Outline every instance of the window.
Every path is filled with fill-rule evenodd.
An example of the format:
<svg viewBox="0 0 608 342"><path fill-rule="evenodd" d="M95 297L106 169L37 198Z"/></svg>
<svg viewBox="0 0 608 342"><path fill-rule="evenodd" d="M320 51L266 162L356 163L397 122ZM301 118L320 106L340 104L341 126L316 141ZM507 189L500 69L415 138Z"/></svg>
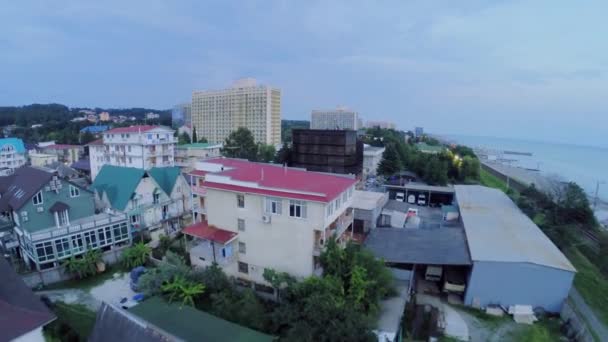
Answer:
<svg viewBox="0 0 608 342"><path fill-rule="evenodd" d="M128 161L131 165L132 161L132 157L129 157L128 160Z"/></svg>
<svg viewBox="0 0 608 342"><path fill-rule="evenodd" d="M60 238L62 239L55 240L55 245L57 252L57 257L60 258L62 257L71 255L71 251L68 238Z"/></svg>
<svg viewBox="0 0 608 342"><path fill-rule="evenodd" d="M33 200L33 204L35 205L39 205L43 204L43 196L41 191L40 191L34 195Z"/></svg>
<svg viewBox="0 0 608 342"><path fill-rule="evenodd" d="M335 201L335 210L337 211L340 207L340 197L338 197Z"/></svg>
<svg viewBox="0 0 608 342"><path fill-rule="evenodd" d="M240 231L245 231L245 220L243 219L237 219L237 224L239 232Z"/></svg>
<svg viewBox="0 0 608 342"><path fill-rule="evenodd" d="M244 254L246 254L246 244L244 242L240 242L238 243L239 249L239 253Z"/></svg>
<svg viewBox="0 0 608 342"><path fill-rule="evenodd" d="M266 213L276 214L277 215L281 215L282 211L282 207L281 200L280 198L265 198L265 209Z"/></svg>
<svg viewBox="0 0 608 342"><path fill-rule="evenodd" d="M58 219L58 226L64 226L69 224L69 222L68 211L66 210L58 212L57 211Z"/></svg>
<svg viewBox="0 0 608 342"><path fill-rule="evenodd" d="M347 191L345 191L342 196L342 202L345 203L346 203L348 198L347 195L348 197Z"/></svg>
<svg viewBox="0 0 608 342"><path fill-rule="evenodd" d="M84 244L82 238L80 234L75 235L71 236L72 248L74 253L76 253L84 251Z"/></svg>
<svg viewBox="0 0 608 342"><path fill-rule="evenodd" d="M163 205L162 208L162 218L165 219L168 217L168 205Z"/></svg>
<svg viewBox="0 0 608 342"><path fill-rule="evenodd" d="M331 216L331 215L333 212L333 204L330 202L326 207L326 215L327 217Z"/></svg>
<svg viewBox="0 0 608 342"><path fill-rule="evenodd" d="M248 264L243 262L238 262L238 268L239 272L246 274L248 274Z"/></svg>
<svg viewBox="0 0 608 342"><path fill-rule="evenodd" d="M129 144L127 147L127 151L130 152L131 152L131 147Z"/></svg>
<svg viewBox="0 0 608 342"><path fill-rule="evenodd" d="M54 259L54 254L52 245L52 241L46 241L48 242L40 243L36 244L36 251L38 258L39 262L41 262Z"/></svg>
<svg viewBox="0 0 608 342"><path fill-rule="evenodd" d="M27 211L22 211L21 214L21 218L22 222L27 222L28 220L28 215Z"/></svg>
<svg viewBox="0 0 608 342"><path fill-rule="evenodd" d="M243 194L237 194L237 207L240 208L244 208L245 206L245 198Z"/></svg>
<svg viewBox="0 0 608 342"><path fill-rule="evenodd" d="M136 215L131 216L130 220L131 222L131 224L135 225L139 224L140 220L140 215L138 214Z"/></svg>
<svg viewBox="0 0 608 342"><path fill-rule="evenodd" d="M113 240L112 236L111 227L106 227L104 228L105 234L106 243L111 244Z"/></svg>
<svg viewBox="0 0 608 342"><path fill-rule="evenodd" d="M79 188L72 185L69 186L70 193L70 197L78 197L80 194L80 190Z"/></svg>
<svg viewBox="0 0 608 342"><path fill-rule="evenodd" d="M302 218L306 218L306 204L304 201L296 200L290 200L289 209L289 216L291 217Z"/></svg>
<svg viewBox="0 0 608 342"><path fill-rule="evenodd" d="M154 204L158 204L160 201L160 193L156 188L153 194L153 202Z"/></svg>
<svg viewBox="0 0 608 342"><path fill-rule="evenodd" d="M98 230L99 246L103 246L107 244L105 237L105 236L103 228L102 228Z"/></svg>
<svg viewBox="0 0 608 342"><path fill-rule="evenodd" d="M98 247L96 231L91 231L89 232L85 232L84 235L85 240L87 248L92 249Z"/></svg>

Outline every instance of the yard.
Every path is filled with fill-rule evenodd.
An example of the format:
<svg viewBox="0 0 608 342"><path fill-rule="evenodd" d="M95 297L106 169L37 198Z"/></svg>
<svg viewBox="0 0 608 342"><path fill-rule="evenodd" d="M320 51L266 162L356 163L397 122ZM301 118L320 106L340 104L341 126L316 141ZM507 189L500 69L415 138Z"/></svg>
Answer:
<svg viewBox="0 0 608 342"><path fill-rule="evenodd" d="M77 337L80 341L86 341L92 330L95 323L96 313L83 304L69 304L62 302L54 302L52 309L58 319L44 328L44 336L47 341L53 341L76 340Z"/></svg>

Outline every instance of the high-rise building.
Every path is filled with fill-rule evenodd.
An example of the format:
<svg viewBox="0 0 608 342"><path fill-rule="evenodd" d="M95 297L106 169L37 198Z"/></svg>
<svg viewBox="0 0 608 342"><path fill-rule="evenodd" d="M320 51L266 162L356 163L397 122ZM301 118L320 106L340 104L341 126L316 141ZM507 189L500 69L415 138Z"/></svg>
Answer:
<svg viewBox="0 0 608 342"><path fill-rule="evenodd" d="M299 168L304 168L310 171L344 174L351 174L360 175L362 170L363 156L363 143L357 139L357 132L353 130L325 130L303 129L296 129L292 131L292 149L290 165Z"/></svg>
<svg viewBox="0 0 608 342"><path fill-rule="evenodd" d="M111 165L137 168L146 170L156 167L161 167L174 166L174 162L176 139L173 135L175 130L162 126L151 126L141 125L139 126L121 127L103 132L103 138L95 141L89 144L90 163L91 171L91 179L95 180L103 165Z"/></svg>
<svg viewBox="0 0 608 342"><path fill-rule="evenodd" d="M415 132L414 130L415 136L416 137L420 137L424 135L424 131L423 127L415 127Z"/></svg>
<svg viewBox="0 0 608 342"><path fill-rule="evenodd" d="M313 110L311 116L311 129L340 130L357 130L360 126L360 120L357 112L348 109L344 107L339 107L334 110Z"/></svg>
<svg viewBox="0 0 608 342"><path fill-rule="evenodd" d="M184 103L175 106L172 110L172 123L173 127L179 127L185 125L191 125L192 122L191 117L191 103Z"/></svg>
<svg viewBox="0 0 608 342"><path fill-rule="evenodd" d="M211 143L223 143L230 133L241 127L249 129L253 135L256 143L277 145L281 143L281 90L263 85L258 85L254 79L243 79L235 82L231 88L220 90L194 91L192 97L192 124L195 129L199 138L204 137Z"/></svg>

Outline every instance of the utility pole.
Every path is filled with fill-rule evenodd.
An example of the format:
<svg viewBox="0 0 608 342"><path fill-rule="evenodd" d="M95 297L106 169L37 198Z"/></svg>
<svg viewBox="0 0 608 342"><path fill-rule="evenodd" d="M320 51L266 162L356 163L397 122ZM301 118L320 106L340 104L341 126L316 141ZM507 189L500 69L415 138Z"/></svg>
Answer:
<svg viewBox="0 0 608 342"><path fill-rule="evenodd" d="M600 184L604 184L606 182L602 181L598 181L600 180L596 181L596 186L594 199L593 210L595 211L599 197L599 190Z"/></svg>

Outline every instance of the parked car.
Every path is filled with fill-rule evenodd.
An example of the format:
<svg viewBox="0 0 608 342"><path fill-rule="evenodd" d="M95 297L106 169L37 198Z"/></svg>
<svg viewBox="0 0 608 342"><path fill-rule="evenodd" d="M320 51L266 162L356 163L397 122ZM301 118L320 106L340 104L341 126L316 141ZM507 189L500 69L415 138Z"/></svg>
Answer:
<svg viewBox="0 0 608 342"><path fill-rule="evenodd" d="M442 277L443 272L443 268L439 266L427 266L425 275L425 279L429 281L440 281Z"/></svg>
<svg viewBox="0 0 608 342"><path fill-rule="evenodd" d="M408 196L407 202L411 204L415 204L416 202L416 196L412 194Z"/></svg>
<svg viewBox="0 0 608 342"><path fill-rule="evenodd" d="M405 194L402 192L397 192L396 195L395 199L398 201L403 202L405 202Z"/></svg>
<svg viewBox="0 0 608 342"><path fill-rule="evenodd" d="M418 197L418 205L425 206L426 204L426 196L424 194L420 194Z"/></svg>

